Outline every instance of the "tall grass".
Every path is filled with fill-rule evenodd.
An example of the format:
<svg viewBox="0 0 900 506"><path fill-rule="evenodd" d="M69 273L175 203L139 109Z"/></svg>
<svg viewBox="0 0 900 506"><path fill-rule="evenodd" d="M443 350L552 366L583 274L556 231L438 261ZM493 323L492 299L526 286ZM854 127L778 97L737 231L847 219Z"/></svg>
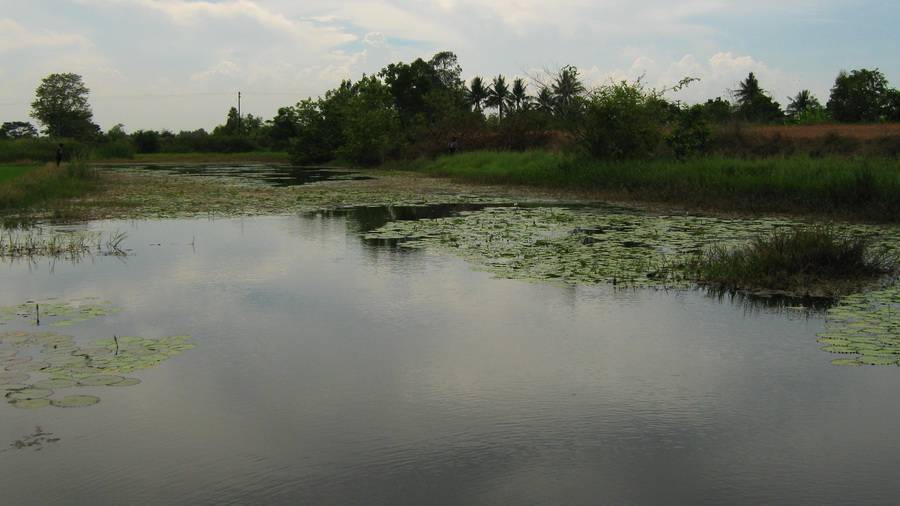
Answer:
<svg viewBox="0 0 900 506"><path fill-rule="evenodd" d="M26 208L47 202L81 196L97 186L97 175L85 161L74 161L58 167L53 164L48 164L31 170L19 176L0 182L0 210L13 210Z"/></svg>
<svg viewBox="0 0 900 506"><path fill-rule="evenodd" d="M432 161L421 161L411 164L411 168L427 173L475 183L525 185L590 191L623 193L638 200L657 200L728 209L815 212L851 215L886 221L900 221L900 159L868 159L792 157L751 160L720 158L689 159L685 161L653 160L602 161L572 154L537 151L515 153L482 151L442 157Z"/></svg>
<svg viewBox="0 0 900 506"><path fill-rule="evenodd" d="M870 239L839 234L826 227L788 229L758 236L744 248L730 249L723 246L715 246L704 252L693 266L700 281L734 290L760 288L782 290L797 292L839 286L840 282L855 281L892 272L896 267L896 259L873 249Z"/></svg>
<svg viewBox="0 0 900 506"><path fill-rule="evenodd" d="M26 163L22 164L0 164L0 185L5 181L16 178L32 170L38 166L35 164L31 164Z"/></svg>

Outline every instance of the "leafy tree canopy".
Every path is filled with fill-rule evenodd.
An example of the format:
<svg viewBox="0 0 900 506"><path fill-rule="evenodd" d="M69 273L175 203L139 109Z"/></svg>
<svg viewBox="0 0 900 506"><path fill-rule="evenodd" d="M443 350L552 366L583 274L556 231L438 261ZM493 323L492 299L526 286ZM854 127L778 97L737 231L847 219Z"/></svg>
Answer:
<svg viewBox="0 0 900 506"><path fill-rule="evenodd" d="M45 77L37 88L35 100L32 104L32 117L41 122L47 135L54 137L88 138L99 133L99 127L92 122L93 116L88 100L89 90L85 85L81 76L73 73L56 73Z"/></svg>
<svg viewBox="0 0 900 506"><path fill-rule="evenodd" d="M859 69L849 72L840 72L835 81L827 106L828 111L835 120L845 122L870 122L881 121L891 114L889 102L890 98L890 90L886 77L878 70Z"/></svg>
<svg viewBox="0 0 900 506"><path fill-rule="evenodd" d="M6 122L0 125L0 139L5 138L12 139L33 138L38 136L38 131L31 123L20 121L15 121L13 122Z"/></svg>

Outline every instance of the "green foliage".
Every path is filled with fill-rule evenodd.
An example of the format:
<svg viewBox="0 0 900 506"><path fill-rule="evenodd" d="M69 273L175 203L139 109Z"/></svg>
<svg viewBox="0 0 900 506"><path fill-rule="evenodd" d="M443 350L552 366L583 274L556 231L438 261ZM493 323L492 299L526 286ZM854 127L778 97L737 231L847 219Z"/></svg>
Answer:
<svg viewBox="0 0 900 506"><path fill-rule="evenodd" d="M756 237L745 247L736 249L720 246L709 248L697 261L695 267L702 281L718 285L728 289L747 289L760 288L797 291L835 282L875 276L889 272L893 269L891 261L871 247L872 241L865 237L840 234L828 228L815 227L779 230Z"/></svg>
<svg viewBox="0 0 900 506"><path fill-rule="evenodd" d="M30 171L18 177L0 183L0 209L21 209L48 202L80 196L94 188L96 184L96 175L85 162L80 160L57 167L51 163Z"/></svg>
<svg viewBox="0 0 900 506"><path fill-rule="evenodd" d="M734 118L734 108L729 101L720 97L713 99L708 99L705 103L701 105L706 120L711 123L719 123L719 124L727 122Z"/></svg>
<svg viewBox="0 0 900 506"><path fill-rule="evenodd" d="M710 143L711 131L707 123L705 111L703 105L695 105L680 112L673 128L665 138L667 143L677 158L682 159L707 153Z"/></svg>
<svg viewBox="0 0 900 506"><path fill-rule="evenodd" d="M818 118L822 118L826 117L824 108L816 97L808 90L802 90L794 97L789 99L790 102L786 110L788 118L797 123L809 123L813 122Z"/></svg>
<svg viewBox="0 0 900 506"><path fill-rule="evenodd" d="M158 132L150 130L138 130L131 135L137 153L157 153L160 149L160 135Z"/></svg>
<svg viewBox="0 0 900 506"><path fill-rule="evenodd" d="M44 126L45 133L51 137L85 139L97 135L100 128L92 122L93 116L88 100L89 90L84 84L81 76L71 73L52 74L44 78L36 91L36 97L32 105L32 116L40 121Z"/></svg>
<svg viewBox="0 0 900 506"><path fill-rule="evenodd" d="M848 73L843 71L839 73L831 90L831 95L827 105L828 111L835 120L852 123L881 121L891 116L890 104L891 96L886 77L878 70L858 69Z"/></svg>
<svg viewBox="0 0 900 506"><path fill-rule="evenodd" d="M696 158L680 163L664 160L598 160L572 154L531 151L522 153L481 151L443 157L427 164L421 169L428 173L476 183L527 185L588 191L626 192L648 200L670 201L729 209L760 211L794 211L856 216L881 221L900 221L900 159L807 158L803 157L742 160L713 157Z"/></svg>
<svg viewBox="0 0 900 506"><path fill-rule="evenodd" d="M553 98L555 114L564 125L575 125L580 119L584 109L587 90L581 80L579 71L577 67L569 65L560 69L549 88Z"/></svg>
<svg viewBox="0 0 900 506"><path fill-rule="evenodd" d="M347 103L346 120L344 128L344 142L336 152L339 157L362 165L372 165L384 162L387 156L398 149L402 130L400 116L395 108L390 88L373 76L358 81L354 87L354 93Z"/></svg>
<svg viewBox="0 0 900 506"><path fill-rule="evenodd" d="M739 88L733 93L737 102L737 113L745 120L751 122L768 123L782 120L784 116L779 104L770 97L761 87L754 73L751 72L746 79L739 84Z"/></svg>
<svg viewBox="0 0 900 506"><path fill-rule="evenodd" d="M509 108L512 98L509 86L504 76L498 74L493 80L488 92L488 96L486 102L486 106L498 109L498 117L502 120L505 111Z"/></svg>
<svg viewBox="0 0 900 506"><path fill-rule="evenodd" d="M0 125L0 139L28 139L38 137L38 130L31 123L20 121L15 121L13 122L6 122Z"/></svg>
<svg viewBox="0 0 900 506"><path fill-rule="evenodd" d="M587 101L583 119L576 134L583 149L591 155L598 158L621 159L646 157L654 152L662 138L662 123L658 120L665 109L658 92L645 89L640 80L632 83L623 82L601 86L592 91Z"/></svg>
<svg viewBox="0 0 900 506"><path fill-rule="evenodd" d="M489 92L488 88L481 77L477 76L472 79L472 80L467 93L467 98L468 102L476 111L481 112L483 103L487 100Z"/></svg>

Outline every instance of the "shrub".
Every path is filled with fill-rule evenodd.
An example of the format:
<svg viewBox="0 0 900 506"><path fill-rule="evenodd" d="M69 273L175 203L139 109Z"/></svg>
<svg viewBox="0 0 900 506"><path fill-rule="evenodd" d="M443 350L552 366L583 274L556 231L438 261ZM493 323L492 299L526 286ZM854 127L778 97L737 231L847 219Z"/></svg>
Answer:
<svg viewBox="0 0 900 506"><path fill-rule="evenodd" d="M647 157L657 148L662 138L662 124L659 119L665 111L665 105L658 92L645 90L641 82L628 83L624 82L599 87L592 92L587 102L584 118L576 134L583 148L593 156L600 158L622 159Z"/></svg>
<svg viewBox="0 0 900 506"><path fill-rule="evenodd" d="M672 150L676 157L681 159L706 153L709 147L711 132L705 118L705 112L702 106L695 106L682 111L673 129L666 137L666 142Z"/></svg>

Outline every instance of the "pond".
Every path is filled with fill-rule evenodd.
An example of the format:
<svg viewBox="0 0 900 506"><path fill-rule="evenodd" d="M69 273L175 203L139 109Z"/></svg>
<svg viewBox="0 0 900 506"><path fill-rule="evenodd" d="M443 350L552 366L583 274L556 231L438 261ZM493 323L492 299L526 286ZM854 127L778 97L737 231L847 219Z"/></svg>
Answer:
<svg viewBox="0 0 900 506"><path fill-rule="evenodd" d="M712 296L702 291L506 279L442 250L409 248L370 236L373 231L398 220L438 219L452 212L481 210L478 205L458 208L368 208L270 217L90 222L79 227L91 231L126 232L129 254L86 257L77 262L42 259L4 263L0 307L9 308L0 329L7 336L0 353L11 365L6 380L44 381L53 398L94 404L70 409L53 404L34 407L0 403L0 484L3 504L626 504L893 503L900 494L900 435L900 367L835 367L815 336L825 329L824 312L782 306L772 307ZM55 379L43 378L36 362L54 365ZM44 304L40 327L31 305Z"/></svg>

